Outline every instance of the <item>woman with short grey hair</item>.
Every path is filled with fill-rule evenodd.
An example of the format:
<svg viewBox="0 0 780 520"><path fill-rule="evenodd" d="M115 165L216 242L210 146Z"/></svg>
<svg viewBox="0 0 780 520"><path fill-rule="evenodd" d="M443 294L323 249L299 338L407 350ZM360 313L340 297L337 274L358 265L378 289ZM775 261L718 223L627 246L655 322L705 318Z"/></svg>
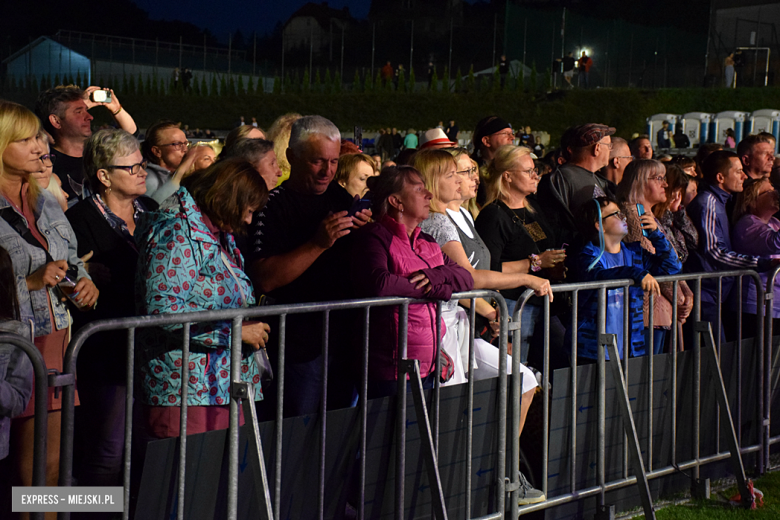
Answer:
<svg viewBox="0 0 780 520"><path fill-rule="evenodd" d="M95 133L85 144L84 157L85 173L93 194L70 209L66 215L76 235L79 255L93 254L86 266L101 292L100 306L90 313L78 313L73 316L75 330L95 320L134 316L134 276L138 259L134 236L137 221L142 213L157 209L157 203L146 195L146 162L134 137L123 130L105 129ZM124 439L124 406L126 391L126 335L118 330L92 335L84 344L78 357L77 368L81 406L76 415L76 448L84 450L77 469L78 480L86 485L120 485Z"/></svg>

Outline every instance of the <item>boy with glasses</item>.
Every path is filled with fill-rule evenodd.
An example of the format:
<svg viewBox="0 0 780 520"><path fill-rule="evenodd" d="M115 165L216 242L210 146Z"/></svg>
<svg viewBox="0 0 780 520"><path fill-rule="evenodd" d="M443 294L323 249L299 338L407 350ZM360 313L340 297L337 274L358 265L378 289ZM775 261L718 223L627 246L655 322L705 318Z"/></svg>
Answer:
<svg viewBox="0 0 780 520"><path fill-rule="evenodd" d="M633 279L634 285L629 288L629 302L630 335L627 346L631 357L645 355L643 308L643 290L660 295L660 287L654 276L673 275L681 272L682 266L668 241L654 223L647 227L648 238L656 249L654 255L642 248L639 242L629 243L621 242L628 232L625 216L612 197L607 196L596 198L585 204L580 212L583 236L589 240L577 260L580 281L590 281L620 279ZM577 338L578 357L587 363L597 359L598 347L598 291L587 291L585 297L580 299ZM624 305L623 288L607 290L606 334L616 334L619 356L623 356L624 343L623 330Z"/></svg>

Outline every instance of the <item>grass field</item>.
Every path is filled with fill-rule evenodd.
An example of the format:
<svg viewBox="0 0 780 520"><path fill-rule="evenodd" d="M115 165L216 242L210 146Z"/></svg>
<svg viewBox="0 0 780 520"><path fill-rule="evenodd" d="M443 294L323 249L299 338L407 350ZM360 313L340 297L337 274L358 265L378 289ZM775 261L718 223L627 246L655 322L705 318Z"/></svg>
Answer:
<svg viewBox="0 0 780 520"><path fill-rule="evenodd" d="M681 505L666 507L657 511L656 515L659 520L730 520L755 519L759 520L780 519L780 470L765 475L754 482L755 487L764 493L763 507L753 510L745 510L729 505L729 498L737 493L735 486L719 493L713 493L710 500L704 501L694 501ZM642 515L634 518L646 518Z"/></svg>

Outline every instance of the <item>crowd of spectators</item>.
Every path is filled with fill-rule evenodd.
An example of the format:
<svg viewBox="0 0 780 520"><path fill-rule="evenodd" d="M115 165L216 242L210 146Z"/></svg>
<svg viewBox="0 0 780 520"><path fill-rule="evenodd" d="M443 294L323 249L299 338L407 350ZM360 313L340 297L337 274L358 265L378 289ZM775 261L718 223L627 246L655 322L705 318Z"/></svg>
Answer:
<svg viewBox="0 0 780 520"><path fill-rule="evenodd" d="M766 274L780 252L780 226L773 136L746 136L731 152L703 144L696 157L658 161L646 135L627 142L606 125L591 123L567 128L558 147L542 159L530 127L516 132L509 122L494 114L478 121L469 148L459 147L456 121L402 137L394 127L380 131L375 158L343 139L335 124L320 116L283 115L265 132L255 124L241 124L229 133L219 154L209 145L192 145L188 129L164 118L149 126L139 144L137 125L113 93L109 104L90 101L91 88L58 87L42 92L33 111L0 100L0 329L32 338L50 369L61 369L71 330L100 319L385 296L443 300L440 323L434 302L409 305L407 356L419 360L423 385L451 385L498 375L498 307L489 299L475 299L475 362L469 363L469 301L451 298L454 293L477 288L499 290L522 323L520 344L510 345L509 356L519 356L524 375L521 429L538 383L530 366L542 366L542 298L550 297L550 366L567 366L574 357L587 364L597 357L596 293L583 293L578 303L579 322L572 330L570 299L553 297L552 286L563 282L628 278L635 281L625 302L622 290L607 291L607 330L631 356L668 353L674 343L681 351L694 296L687 285L658 284L655 277L677 273L749 268ZM182 359L182 325L140 329L135 349L137 441L178 436L182 389L187 388L188 434L227 428L232 347L242 344L240 376L252 386L260 419L275 419L277 387L263 377L262 352L277 373L281 354L279 318L243 322L241 340L233 342L231 323L193 323L189 328L190 357ZM284 338L285 417L318 412L326 374L328 408L355 406L363 356L359 311L331 311L326 325L321 314L287 314ZM76 473L81 485L121 485L126 391L126 339L120 331L93 334L78 355ZM0 457L8 456L6 482L28 486L31 480L32 410L33 396L30 365L11 349L0 344ZM393 395L397 390L399 308L372 308L368 368L369 398ZM719 308L737 302L730 279L702 283L702 318L724 324L721 333L728 339L735 324ZM56 485L61 394L50 389L48 484ZM90 109L108 109L117 126L92 133ZM744 312L756 314L756 287L742 284ZM521 503L544 501L544 495L522 479ZM624 305L628 307L630 338L623 338ZM330 348L323 353L321 331L326 331ZM182 382L179 370L187 362L189 379ZM659 134L667 143L672 137L666 125ZM521 297L528 288L535 294L526 301ZM654 294L651 329L650 294Z"/></svg>

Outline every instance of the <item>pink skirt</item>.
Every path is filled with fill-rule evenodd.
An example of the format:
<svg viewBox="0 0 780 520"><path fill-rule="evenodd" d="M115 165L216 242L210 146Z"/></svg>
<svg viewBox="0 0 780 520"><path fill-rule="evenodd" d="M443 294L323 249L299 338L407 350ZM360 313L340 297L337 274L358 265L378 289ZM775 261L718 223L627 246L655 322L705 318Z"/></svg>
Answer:
<svg viewBox="0 0 780 520"><path fill-rule="evenodd" d="M230 416L229 404L220 406L188 406L187 413L187 435L202 433L215 430L225 429L229 428ZM176 437L180 435L180 417L181 409L177 406L158 406L142 405L143 414L149 435L159 438L165 438ZM239 425L244 425L243 412L239 410Z"/></svg>

